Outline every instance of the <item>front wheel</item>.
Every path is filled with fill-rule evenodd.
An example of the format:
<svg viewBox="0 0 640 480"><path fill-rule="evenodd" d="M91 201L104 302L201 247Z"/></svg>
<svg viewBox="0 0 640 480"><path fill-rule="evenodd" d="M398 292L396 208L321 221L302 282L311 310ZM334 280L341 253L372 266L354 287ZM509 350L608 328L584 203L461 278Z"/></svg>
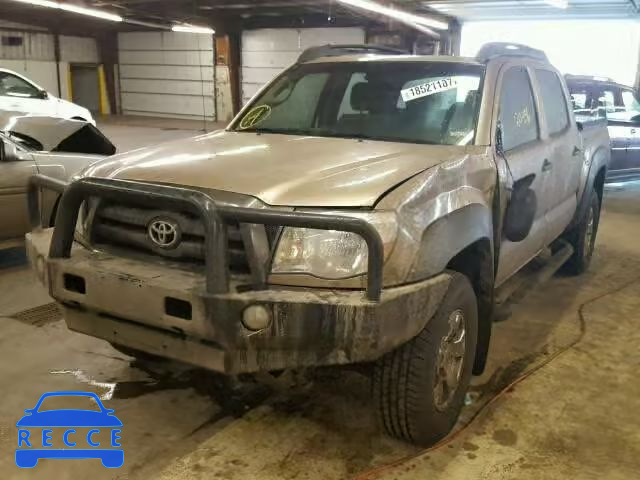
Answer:
<svg viewBox="0 0 640 480"><path fill-rule="evenodd" d="M564 266L564 270L570 274L577 275L584 273L589 268L595 247L595 242L599 224L601 206L600 199L596 192L592 192L589 201L588 209L583 218L569 233L566 238L574 249L574 253Z"/></svg>
<svg viewBox="0 0 640 480"><path fill-rule="evenodd" d="M461 274L451 271L452 277L450 286L434 317L430 319L423 331L415 338L377 361L373 379L373 394L378 406L378 415L385 430L390 435L419 445L430 446L446 436L454 426L460 413L471 378L477 341L478 321L476 297L468 278Z"/></svg>

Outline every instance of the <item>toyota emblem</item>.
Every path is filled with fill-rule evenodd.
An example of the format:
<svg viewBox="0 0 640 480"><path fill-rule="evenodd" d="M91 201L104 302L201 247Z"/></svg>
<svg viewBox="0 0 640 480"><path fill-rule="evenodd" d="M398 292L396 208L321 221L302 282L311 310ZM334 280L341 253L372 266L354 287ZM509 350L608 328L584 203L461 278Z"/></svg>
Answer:
<svg viewBox="0 0 640 480"><path fill-rule="evenodd" d="M181 231L177 222L170 219L162 218L157 218L148 223L147 232L150 239L155 246L165 249L175 248L179 243L181 239Z"/></svg>

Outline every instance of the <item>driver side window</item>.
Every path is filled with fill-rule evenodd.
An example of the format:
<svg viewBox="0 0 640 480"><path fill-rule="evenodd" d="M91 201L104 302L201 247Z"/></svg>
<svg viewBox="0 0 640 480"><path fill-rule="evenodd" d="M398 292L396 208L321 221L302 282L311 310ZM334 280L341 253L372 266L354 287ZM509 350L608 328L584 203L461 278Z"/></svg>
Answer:
<svg viewBox="0 0 640 480"><path fill-rule="evenodd" d="M527 70L522 67L512 67L504 74L501 89L499 113L498 119L501 126L503 146L504 151L508 151L539 139L539 130L537 114L529 76Z"/></svg>
<svg viewBox="0 0 640 480"><path fill-rule="evenodd" d="M0 72L0 95L4 96L20 98L39 98L40 93L38 89L28 82L14 75L4 72Z"/></svg>

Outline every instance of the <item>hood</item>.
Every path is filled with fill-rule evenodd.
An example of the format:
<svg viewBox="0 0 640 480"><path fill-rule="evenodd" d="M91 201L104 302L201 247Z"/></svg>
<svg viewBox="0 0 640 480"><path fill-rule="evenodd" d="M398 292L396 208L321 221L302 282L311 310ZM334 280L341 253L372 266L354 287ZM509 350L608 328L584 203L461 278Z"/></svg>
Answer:
<svg viewBox="0 0 640 480"><path fill-rule="evenodd" d="M162 183L208 189L222 190L253 196L270 205L320 207L344 207L373 206L378 198L390 189L414 175L441 162L465 156L465 147L422 145L376 141L222 131L142 149L114 156L92 165L82 175Z"/></svg>
<svg viewBox="0 0 640 480"><path fill-rule="evenodd" d="M62 117L66 118L79 117L86 119L88 121L92 121L92 115L88 109L63 99L51 96L57 102L57 106L58 114Z"/></svg>
<svg viewBox="0 0 640 480"><path fill-rule="evenodd" d="M607 113L607 120L611 121L630 122L636 121L636 117L640 117L640 111L624 111L620 112L611 112Z"/></svg>
<svg viewBox="0 0 640 480"><path fill-rule="evenodd" d="M5 111L0 113L0 130L26 139L33 149L41 151L49 151L103 155L113 155L116 150L114 145L92 124L84 121L70 120L55 117L28 115L23 115Z"/></svg>

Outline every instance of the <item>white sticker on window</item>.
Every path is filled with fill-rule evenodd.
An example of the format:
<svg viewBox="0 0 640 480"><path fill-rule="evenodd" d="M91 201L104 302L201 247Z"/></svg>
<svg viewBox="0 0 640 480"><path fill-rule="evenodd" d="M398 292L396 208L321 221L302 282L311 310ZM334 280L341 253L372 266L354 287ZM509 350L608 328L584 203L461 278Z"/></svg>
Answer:
<svg viewBox="0 0 640 480"><path fill-rule="evenodd" d="M457 88L457 82L454 78L448 77L418 85L402 90L401 91L402 100L406 102L445 91Z"/></svg>

